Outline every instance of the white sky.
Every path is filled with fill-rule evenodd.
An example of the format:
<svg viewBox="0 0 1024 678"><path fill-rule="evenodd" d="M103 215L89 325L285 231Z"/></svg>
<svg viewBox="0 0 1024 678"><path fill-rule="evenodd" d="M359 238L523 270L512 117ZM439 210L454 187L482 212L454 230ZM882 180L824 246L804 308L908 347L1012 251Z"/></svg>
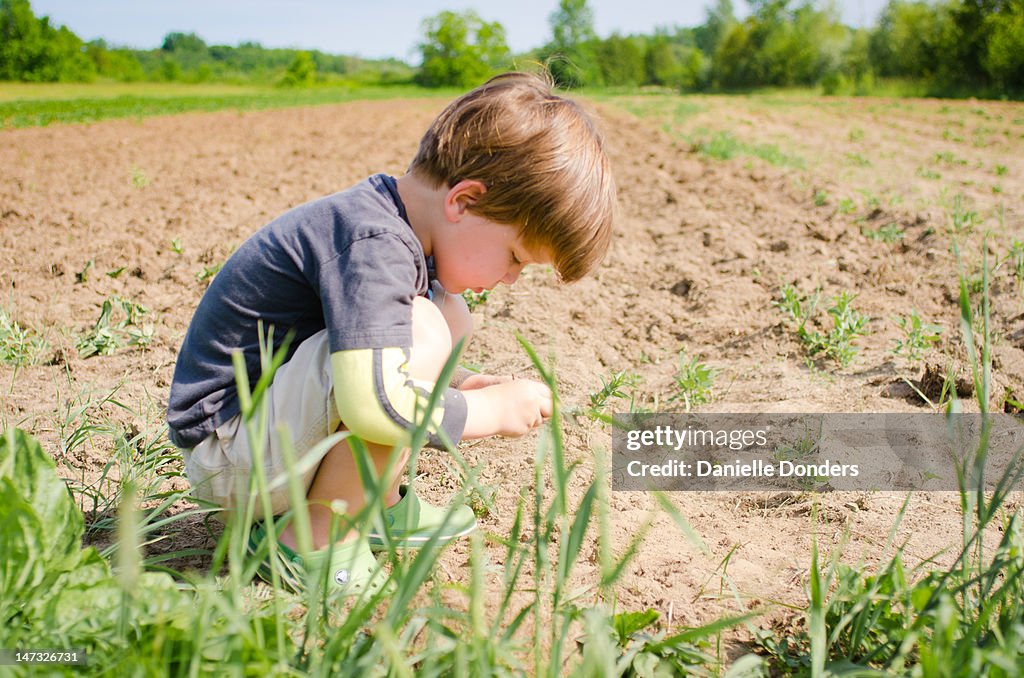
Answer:
<svg viewBox="0 0 1024 678"><path fill-rule="evenodd" d="M235 45L244 41L256 41L268 47L294 47L373 58L396 57L417 64L422 20L441 11L474 9L487 21L500 21L506 29L508 44L514 53L540 46L550 38L549 15L557 8L558 0L123 0L31 0L36 16L48 15L54 25L65 25L85 40L104 38L109 44L142 48L158 48L167 32L195 32L209 44ZM705 21L705 0L590 0L598 35L604 37L616 31L623 34L652 32L656 26L697 26ZM844 23L861 26L873 23L887 0L837 0ZM744 0L733 0L737 13L742 16L748 12Z"/></svg>

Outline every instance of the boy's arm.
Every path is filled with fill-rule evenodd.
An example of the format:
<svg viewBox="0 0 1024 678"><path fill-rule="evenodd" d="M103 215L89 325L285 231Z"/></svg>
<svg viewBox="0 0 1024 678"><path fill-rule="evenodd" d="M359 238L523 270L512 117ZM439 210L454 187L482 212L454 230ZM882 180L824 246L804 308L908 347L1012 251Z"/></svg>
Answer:
<svg viewBox="0 0 1024 678"><path fill-rule="evenodd" d="M424 410L434 387L432 383L412 379L406 369L407 358L406 349L397 347L335 351L331 356L335 400L339 414L348 430L366 440L384 445L407 444L418 413ZM442 443L438 431L443 430L450 441L457 443L464 435L464 428L467 418L467 403L463 393L449 387L445 392L438 406L432 413L428 441L431 446L441 447Z"/></svg>

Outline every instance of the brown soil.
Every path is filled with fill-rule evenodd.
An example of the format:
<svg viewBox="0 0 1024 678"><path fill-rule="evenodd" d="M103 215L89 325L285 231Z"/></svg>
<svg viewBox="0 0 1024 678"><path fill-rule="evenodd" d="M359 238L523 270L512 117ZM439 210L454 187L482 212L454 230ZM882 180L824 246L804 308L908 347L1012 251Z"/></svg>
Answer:
<svg viewBox="0 0 1024 678"><path fill-rule="evenodd" d="M613 371L629 370L642 376L636 402L651 409L668 402L680 348L719 369L708 412L930 412L910 384L937 398L947 365L969 375L959 331L957 266L948 235L954 195L981 220L961 244L962 265L971 276L981 264L984 232L993 273L994 407L1003 407L1006 394L1024 402L1024 306L1011 261L1004 261L1012 239L1024 239L1024 105L969 102L699 98L696 113L672 117L672 97L659 109L643 96L615 103L654 112L645 120L610 104L600 106L620 189L620 211L612 252L595 276L566 289L546 269L530 270L513 289L497 289L475 313L477 332L465 360L493 373L529 372L529 362L513 335L519 331L545 356L552 355L565 403L583 405ZM387 101L248 113L224 112L0 132L0 309L49 341L41 363L17 369L0 364L2 424L21 426L39 437L70 478L97 483L119 437L158 431L178 347L206 283L199 278L270 218L297 204L351 185L373 172L402 173L438 101ZM645 493L611 493L613 540L621 552L648 518L654 525L618 589L618 609L658 608L676 623L696 624L740 607L803 602L813 533L826 550L848 534L845 559L877 563L905 495L877 493L784 494L707 492L670 497L707 544L708 554L690 545ZM843 290L857 293L855 307L873 318L850 367L809 363L792 329L772 303L785 282L827 298ZM531 484L535 436L463 445L463 452L497 494L483 527L506 535L519 492ZM949 493L915 494L895 538L913 562L957 544L961 521L957 496ZM112 294L146 306L151 344L83 360L75 347ZM775 166L749 155L723 160L705 158L691 143L725 129L747 144L775 144L804 166ZM890 351L900 332L890 317L914 310L945 327L940 344L914 363ZM610 431L599 424L568 421L565 426L569 457L585 463L570 491L577 503L594 455L610 449ZM443 456L427 452L421 464L423 493L441 502L453 484ZM156 549L173 550L211 544L203 523L192 519ZM906 234L890 245L861 234L895 222ZM467 558L462 545L447 553L443 576L458 578ZM68 437L86 422L108 426L71 446ZM594 570L594 547L587 544L580 568L581 582Z"/></svg>

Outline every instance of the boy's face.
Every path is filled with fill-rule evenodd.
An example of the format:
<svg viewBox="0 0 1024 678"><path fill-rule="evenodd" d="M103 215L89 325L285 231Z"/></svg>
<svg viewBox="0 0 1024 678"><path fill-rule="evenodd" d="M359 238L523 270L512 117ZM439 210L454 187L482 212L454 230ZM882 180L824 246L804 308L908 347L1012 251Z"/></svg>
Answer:
<svg viewBox="0 0 1024 678"><path fill-rule="evenodd" d="M432 253L434 257L437 278L448 292L457 294L469 290L476 292L494 288L498 283L513 284L527 263L551 263L551 257L547 252L530 250L519 238L516 227L496 223L467 211L457 222L445 224L445 228L433 236Z"/></svg>

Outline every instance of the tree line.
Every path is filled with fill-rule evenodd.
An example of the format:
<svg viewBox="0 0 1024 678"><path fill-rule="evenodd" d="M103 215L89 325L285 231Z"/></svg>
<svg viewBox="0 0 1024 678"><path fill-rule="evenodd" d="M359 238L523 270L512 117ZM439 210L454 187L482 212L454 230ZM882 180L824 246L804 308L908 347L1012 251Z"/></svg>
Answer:
<svg viewBox="0 0 1024 678"><path fill-rule="evenodd" d="M682 91L732 91L768 87L820 87L827 93L870 94L882 79L916 84L919 92L937 95L1024 96L1024 0L890 0L873 26L854 28L842 24L835 3L828 0L747 0L749 14L739 19L732 0L714 0L700 26L663 28L646 35L595 35L593 11L585 0L560 0L549 18L551 33L548 43L524 54L513 55L507 45L504 27L472 11L440 13L425 20L419 49L423 62L417 69L399 60L368 60L313 51L265 48L253 42L234 46L208 45L194 33L169 33L159 49L139 50L110 47L102 41L84 42L73 33L33 14L29 0L0 0L0 79L38 81L76 80L268 82L297 86L342 79L370 83L415 82L427 86L471 87L497 71L543 63L562 87L621 87L660 86Z"/></svg>
<svg viewBox="0 0 1024 678"><path fill-rule="evenodd" d="M159 48L146 50L112 47L103 40L85 42L64 26L54 27L48 17L36 17L28 0L0 0L0 80L38 82L110 80L128 82L150 81L167 82L219 82L241 84L274 84L300 86L334 80L379 84L411 81L415 69L398 59L368 60L353 56L327 54L322 51L266 48L255 42L244 42L237 46L209 45L195 33L168 33Z"/></svg>
<svg viewBox="0 0 1024 678"><path fill-rule="evenodd" d="M651 35L596 37L592 11L585 0L562 0L550 18L552 39L535 53L562 84L580 86L629 86L658 85L686 91L732 91L768 87L822 87L826 93L870 94L881 79L897 79L918 85L918 89L932 95L1024 96L1024 0L890 0L873 26L852 29L842 23L834 1L748 0L749 14L740 20L731 0L718 0L706 10L706 21L699 26L657 30Z"/></svg>

